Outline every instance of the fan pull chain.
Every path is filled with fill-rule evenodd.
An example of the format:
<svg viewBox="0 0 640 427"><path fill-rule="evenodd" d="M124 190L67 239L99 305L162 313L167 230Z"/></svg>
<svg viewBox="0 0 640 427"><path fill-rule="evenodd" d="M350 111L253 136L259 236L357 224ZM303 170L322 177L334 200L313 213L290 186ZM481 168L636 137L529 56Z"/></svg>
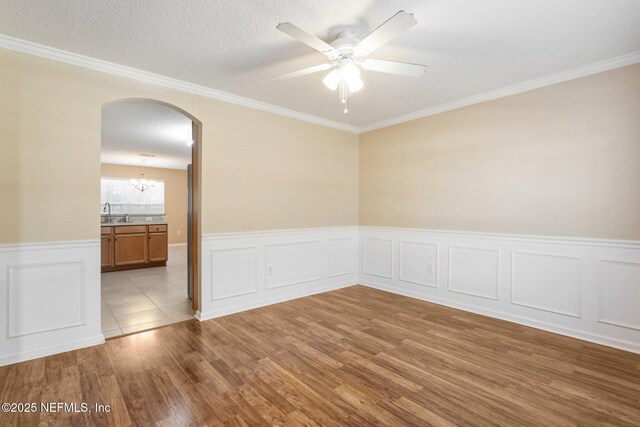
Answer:
<svg viewBox="0 0 640 427"><path fill-rule="evenodd" d="M348 112L347 102L348 94L348 88L345 82L343 80L339 85L341 103L345 104L344 105L344 109L343 111L346 115Z"/></svg>

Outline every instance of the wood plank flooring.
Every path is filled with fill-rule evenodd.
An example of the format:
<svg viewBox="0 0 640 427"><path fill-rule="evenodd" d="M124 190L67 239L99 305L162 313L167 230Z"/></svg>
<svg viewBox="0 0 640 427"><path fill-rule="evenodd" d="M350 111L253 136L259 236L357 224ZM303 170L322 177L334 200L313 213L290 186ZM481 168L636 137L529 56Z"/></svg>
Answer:
<svg viewBox="0 0 640 427"><path fill-rule="evenodd" d="M640 355L634 354L360 286L356 286L203 322L191 321L108 341L103 345L0 368L0 402L66 402L111 404L110 413L0 413L0 425L156 425L163 426L224 425L357 426L380 425L550 426L591 425L640 426Z"/></svg>

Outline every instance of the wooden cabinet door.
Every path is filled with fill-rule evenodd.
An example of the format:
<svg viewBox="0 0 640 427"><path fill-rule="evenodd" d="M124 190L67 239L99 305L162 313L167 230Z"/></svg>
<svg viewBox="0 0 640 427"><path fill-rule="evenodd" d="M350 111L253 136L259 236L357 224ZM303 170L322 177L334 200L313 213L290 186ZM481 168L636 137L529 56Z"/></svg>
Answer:
<svg viewBox="0 0 640 427"><path fill-rule="evenodd" d="M166 261L168 257L168 233L149 233L148 242L148 261L151 262Z"/></svg>
<svg viewBox="0 0 640 427"><path fill-rule="evenodd" d="M115 266L118 266L134 264L142 264L146 262L147 256L146 233L139 233L137 234L120 234L115 236Z"/></svg>
<svg viewBox="0 0 640 427"><path fill-rule="evenodd" d="M112 245L111 246L112 237L109 235L102 235L101 238L101 267L108 267L113 266Z"/></svg>

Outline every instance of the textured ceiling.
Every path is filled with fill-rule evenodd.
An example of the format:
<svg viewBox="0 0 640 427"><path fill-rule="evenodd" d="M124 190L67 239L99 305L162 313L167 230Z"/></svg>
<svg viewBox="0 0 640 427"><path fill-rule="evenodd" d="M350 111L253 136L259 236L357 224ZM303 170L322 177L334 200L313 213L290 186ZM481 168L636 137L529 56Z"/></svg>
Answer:
<svg viewBox="0 0 640 427"><path fill-rule="evenodd" d="M145 166L178 169L185 169L191 161L191 149L187 142L191 142L192 124L191 119L181 113L163 105L147 101L130 101L111 105L104 108L102 112L102 135L101 162L106 163L133 165L141 165L140 153L156 155L151 158L145 158Z"/></svg>
<svg viewBox="0 0 640 427"><path fill-rule="evenodd" d="M360 0L247 0L225 1L193 0L136 1L122 0L87 1L79 0L0 0L0 33L17 38L175 78L324 118L357 126L364 126L488 91L612 58L640 50L640 0L412 0L398 1ZM329 42L340 29L350 26L360 35L365 35L399 10L414 13L419 24L371 55L375 58L427 64L429 68L423 77L412 78L364 72L365 88L350 99L350 114L344 115L336 95L321 84L322 73L284 82L272 82L271 77L323 62L324 56L274 29L279 22L289 21Z"/></svg>

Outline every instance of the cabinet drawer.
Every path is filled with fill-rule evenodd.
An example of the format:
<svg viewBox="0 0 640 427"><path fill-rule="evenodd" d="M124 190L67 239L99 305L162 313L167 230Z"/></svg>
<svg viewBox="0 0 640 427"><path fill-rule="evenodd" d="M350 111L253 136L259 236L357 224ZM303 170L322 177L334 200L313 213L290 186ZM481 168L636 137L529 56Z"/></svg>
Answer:
<svg viewBox="0 0 640 427"><path fill-rule="evenodd" d="M141 233L145 233L146 231L146 226L142 225L138 226L121 226L115 227L115 234L122 234Z"/></svg>
<svg viewBox="0 0 640 427"><path fill-rule="evenodd" d="M112 230L113 227L101 227L101 235L106 235L111 234Z"/></svg>
<svg viewBox="0 0 640 427"><path fill-rule="evenodd" d="M149 228L149 232L166 232L167 230L167 225L149 225L148 228Z"/></svg>

